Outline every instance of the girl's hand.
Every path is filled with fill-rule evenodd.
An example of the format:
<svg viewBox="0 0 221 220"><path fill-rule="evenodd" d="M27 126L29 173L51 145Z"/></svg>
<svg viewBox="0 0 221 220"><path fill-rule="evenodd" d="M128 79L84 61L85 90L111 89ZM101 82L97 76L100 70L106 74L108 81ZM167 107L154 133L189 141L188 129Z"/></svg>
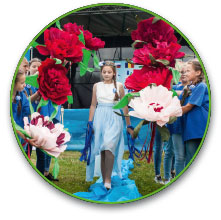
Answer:
<svg viewBox="0 0 221 220"><path fill-rule="evenodd" d="M91 125L92 129L92 134L94 134L93 123L92 121L88 121L87 130L88 132L90 128Z"/></svg>
<svg viewBox="0 0 221 220"><path fill-rule="evenodd" d="M39 145L35 142L37 142L37 139L35 138L31 138L33 139L26 139L27 142L31 145L37 147Z"/></svg>
<svg viewBox="0 0 221 220"><path fill-rule="evenodd" d="M42 146L44 146L46 142L46 141L47 140L43 139L39 142L38 138L36 136L35 138L29 139L27 139L27 141L29 144L38 148L42 148Z"/></svg>
<svg viewBox="0 0 221 220"><path fill-rule="evenodd" d="M127 132L132 136L133 139L133 133L134 133L133 129L129 128L127 128Z"/></svg>

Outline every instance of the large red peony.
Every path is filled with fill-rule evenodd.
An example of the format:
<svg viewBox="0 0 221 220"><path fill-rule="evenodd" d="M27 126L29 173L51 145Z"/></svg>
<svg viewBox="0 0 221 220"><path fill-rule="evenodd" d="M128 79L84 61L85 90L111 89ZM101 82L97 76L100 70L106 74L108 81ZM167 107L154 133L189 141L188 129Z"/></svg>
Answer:
<svg viewBox="0 0 221 220"><path fill-rule="evenodd" d="M43 61L41 65L38 70L39 70L39 75L37 79L39 86L39 91L42 96L44 100L46 100L50 99L50 100L58 105L65 103L67 100L67 96L72 95L71 90L71 86L70 86L68 78L66 77L67 69L63 66L60 64L55 64L56 62L55 60L47 58L45 61Z"/></svg>
<svg viewBox="0 0 221 220"><path fill-rule="evenodd" d="M168 45L164 44L158 44L157 48L154 48L151 44L145 45L144 44L143 48L137 49L134 51L133 62L137 64L144 65L148 65L146 66L152 65L163 66L163 64L159 62L154 63L151 59L150 55L152 55L153 56L155 60L164 60L169 61L169 66L174 67L175 65L175 59L183 57L186 54L184 53L179 51L181 47L178 43L173 43L173 42Z"/></svg>
<svg viewBox="0 0 221 220"><path fill-rule="evenodd" d="M96 50L96 51L100 48L104 48L105 44L106 43L99 38L94 37L94 39L92 33L86 30L82 33L84 33L85 43L86 48L88 48L90 50Z"/></svg>
<svg viewBox="0 0 221 220"><path fill-rule="evenodd" d="M138 40L144 41L144 42L152 44L152 46L157 47L157 45L164 43L164 42L168 44L177 42L177 38L175 37L173 28L168 24L162 20L158 20L157 22L153 23L154 16L150 18L145 20L140 21L138 24L137 30L135 30L131 32L131 36L133 41ZM140 43L135 46L137 47L142 47L142 43L141 45Z"/></svg>
<svg viewBox="0 0 221 220"><path fill-rule="evenodd" d="M83 58L83 54L82 50L84 47L84 43L80 42L77 35L68 33L68 32L60 30L56 28L51 28L44 31L44 38L45 46L38 45L36 48L37 48L40 54L45 55L49 55L53 58L57 58L62 60L66 59L73 62L74 63L80 62Z"/></svg>
<svg viewBox="0 0 221 220"><path fill-rule="evenodd" d="M132 74L128 77L126 78L125 85L127 89L131 89L137 92L148 86L149 84L154 83L158 86L158 85L162 85L168 89L170 90L172 77L173 77L171 72L168 68L164 67L158 67L144 66L142 69L138 70L134 70Z"/></svg>
<svg viewBox="0 0 221 220"><path fill-rule="evenodd" d="M95 37L93 37L92 33L87 30L83 30L83 27L74 23L68 23L64 25L64 30L71 34L76 34L77 36L81 33L80 30L83 32L85 43L85 47L90 50L96 50L96 51L100 48L104 48L105 44L106 43L99 38Z"/></svg>
<svg viewBox="0 0 221 220"><path fill-rule="evenodd" d="M63 26L63 30L71 34L73 34L77 35L77 36L81 34L81 31L83 31L83 26L78 25L75 23L68 23Z"/></svg>

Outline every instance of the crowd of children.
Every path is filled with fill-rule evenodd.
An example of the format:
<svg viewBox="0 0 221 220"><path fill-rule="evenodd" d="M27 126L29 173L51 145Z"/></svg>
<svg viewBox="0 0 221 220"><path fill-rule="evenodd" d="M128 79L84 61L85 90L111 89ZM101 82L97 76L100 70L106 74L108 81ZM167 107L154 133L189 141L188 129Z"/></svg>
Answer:
<svg viewBox="0 0 221 220"><path fill-rule="evenodd" d="M154 163L155 173L155 182L163 184L167 184L175 175L179 175L192 159L196 152L204 135L207 123L209 106L208 86L204 83L204 76L202 68L198 60L192 60L182 64L180 83L172 87L177 93L182 104L183 115L176 120L173 124L167 125L170 132L170 140L166 143L162 143L160 134L157 130L155 138ZM122 84L116 81L116 68L113 61L105 61L101 68L101 75L104 81L94 84L92 99L89 115L88 129L92 127L94 134L94 140L92 144L92 148L90 162L86 169L86 180L91 182L96 172L95 167L98 167L102 177L104 185L107 189L111 189L111 175L114 173L121 178L121 163L124 151L123 128L123 122L121 117L114 113L112 108L124 95L124 89ZM24 58L17 73L13 92L12 103L13 117L15 121L19 126L24 127L23 117L30 116L28 97L30 97L35 112L40 99L41 98L36 87L25 84L25 76L28 75L38 74L38 68L41 64L41 60L34 58L29 62ZM40 143L35 139L27 139L18 130L17 132L21 138L21 142L28 142L24 151L29 155L32 153L32 146L36 147L37 160L36 165L37 169L50 180L55 180L49 172L50 162L51 158L40 150ZM40 110L40 114L50 116L53 110L52 104L49 100L48 106L43 106ZM161 158L164 149L164 183L161 177L160 171L161 165ZM131 128L130 118L126 116L127 131L133 136L133 131ZM58 113L52 122L56 123L60 121L60 106ZM96 166L96 157L100 155L100 166ZM124 114L128 115L128 108L124 107Z"/></svg>

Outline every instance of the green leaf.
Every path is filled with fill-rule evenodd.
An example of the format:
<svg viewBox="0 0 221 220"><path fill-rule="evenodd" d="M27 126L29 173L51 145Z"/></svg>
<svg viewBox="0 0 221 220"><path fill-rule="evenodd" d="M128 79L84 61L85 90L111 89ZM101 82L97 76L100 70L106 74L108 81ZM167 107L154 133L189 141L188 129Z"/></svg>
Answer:
<svg viewBox="0 0 221 220"><path fill-rule="evenodd" d="M87 67L83 64L85 63L80 62L79 64L80 70L80 76L83 76L87 71Z"/></svg>
<svg viewBox="0 0 221 220"><path fill-rule="evenodd" d="M136 139L139 133L142 126L148 124L149 122L145 120L143 120L141 121L140 122L134 129L133 136L134 139Z"/></svg>
<svg viewBox="0 0 221 220"><path fill-rule="evenodd" d="M155 61L163 64L163 65L167 66L171 63L167 60L163 59L158 59Z"/></svg>
<svg viewBox="0 0 221 220"><path fill-rule="evenodd" d="M179 71L171 67L170 70L172 71L173 79L174 83L177 84L178 84L179 80L181 75Z"/></svg>
<svg viewBox="0 0 221 220"><path fill-rule="evenodd" d="M78 35L79 41L81 41L85 46L85 41L84 37L83 32L84 31L80 30L81 34Z"/></svg>
<svg viewBox="0 0 221 220"><path fill-rule="evenodd" d="M48 100L43 100L45 99L41 98L36 110L37 112L39 108L43 106L46 106L48 104Z"/></svg>
<svg viewBox="0 0 221 220"><path fill-rule="evenodd" d="M156 64L156 60L150 52L149 55L151 62L153 65Z"/></svg>
<svg viewBox="0 0 221 220"><path fill-rule="evenodd" d="M57 22L56 20L56 25L58 29L62 30L61 25L59 19Z"/></svg>
<svg viewBox="0 0 221 220"><path fill-rule="evenodd" d="M84 74L88 71L91 72L89 71L94 71L94 69L92 68L88 68L88 64L91 56L91 51L89 50L84 49L82 50L83 52L83 59L81 63L80 61L80 76L86 75Z"/></svg>
<svg viewBox="0 0 221 220"><path fill-rule="evenodd" d="M51 115L49 119L50 122L57 114L58 112L58 105L57 104L52 102L52 106L54 107L54 110Z"/></svg>
<svg viewBox="0 0 221 220"><path fill-rule="evenodd" d="M39 88L38 81L37 83L38 74L34 74L36 75L26 76L25 83L30 85L36 88Z"/></svg>
<svg viewBox="0 0 221 220"><path fill-rule="evenodd" d="M89 72L93 72L94 70L94 68L87 68L88 73Z"/></svg>
<svg viewBox="0 0 221 220"><path fill-rule="evenodd" d="M56 180L57 179L59 172L59 167L58 158L54 158L54 163L53 172L53 176Z"/></svg>
<svg viewBox="0 0 221 220"><path fill-rule="evenodd" d="M160 127L162 126L157 125L157 128L160 133L162 142L164 142L168 141L170 137L170 133L167 127L166 126Z"/></svg>
<svg viewBox="0 0 221 220"><path fill-rule="evenodd" d="M99 62L99 60L96 54L96 51L94 50L92 51L94 64L95 68L100 69Z"/></svg>
<svg viewBox="0 0 221 220"><path fill-rule="evenodd" d="M31 115L34 113L34 109L31 102L31 97L29 96L28 98L29 104Z"/></svg>
<svg viewBox="0 0 221 220"><path fill-rule="evenodd" d="M129 93L124 96L113 108L114 109L120 109L126 106L127 104L128 106L128 104L132 98L137 97L141 96L140 95L138 91L137 93Z"/></svg>
<svg viewBox="0 0 221 220"><path fill-rule="evenodd" d="M63 62L61 60L57 58L53 58L54 61L55 59L56 63L54 64L61 64Z"/></svg>
<svg viewBox="0 0 221 220"><path fill-rule="evenodd" d="M46 154L52 158L56 158L55 157L51 155L46 151L42 149L40 149L42 152Z"/></svg>
<svg viewBox="0 0 221 220"><path fill-rule="evenodd" d="M45 46L43 45L42 45L36 42L33 42L32 47L36 48L38 45Z"/></svg>
<svg viewBox="0 0 221 220"><path fill-rule="evenodd" d="M144 41L139 40L135 40L132 44L133 45L131 45L134 50L135 48L135 47L137 43L141 43L146 44L146 42Z"/></svg>
<svg viewBox="0 0 221 220"><path fill-rule="evenodd" d="M177 117L173 116L172 115L169 119L168 125L169 124L173 124L177 119Z"/></svg>
<svg viewBox="0 0 221 220"><path fill-rule="evenodd" d="M152 24L153 24L157 22L162 19L158 18L159 17L153 17L155 18L152 20Z"/></svg>
<svg viewBox="0 0 221 220"><path fill-rule="evenodd" d="M86 75L84 74L88 71L89 72L93 72L94 70L94 68L89 68L83 63L81 62L79 63L80 67L80 76Z"/></svg>
<svg viewBox="0 0 221 220"><path fill-rule="evenodd" d="M117 112L115 111L113 112L119 116L130 117L130 115L129 114L125 115Z"/></svg>
<svg viewBox="0 0 221 220"><path fill-rule="evenodd" d="M173 89L171 90L173 93L172 97L177 96L178 96L177 92Z"/></svg>
<svg viewBox="0 0 221 220"><path fill-rule="evenodd" d="M71 95L69 96L67 96L68 102L69 104L73 104L73 96Z"/></svg>
<svg viewBox="0 0 221 220"><path fill-rule="evenodd" d="M15 129L19 131L27 137L29 138L33 138L32 137L28 135L26 131L21 127L19 125L18 126L14 120L13 123L15 127Z"/></svg>

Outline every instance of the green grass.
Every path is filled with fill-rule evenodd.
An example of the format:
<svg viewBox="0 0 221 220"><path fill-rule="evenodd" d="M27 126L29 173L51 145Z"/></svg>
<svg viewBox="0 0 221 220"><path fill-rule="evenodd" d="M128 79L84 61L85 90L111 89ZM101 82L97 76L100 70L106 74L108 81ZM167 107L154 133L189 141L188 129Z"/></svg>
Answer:
<svg viewBox="0 0 221 220"><path fill-rule="evenodd" d="M58 182L54 181L53 183L63 190L72 194L76 192L87 192L90 185L97 181L96 177L93 182L86 182L85 179L86 167L86 163L79 161L80 156L80 152L70 151L66 151L60 155L59 159L59 163L60 169L58 177L59 181ZM140 164L140 166L134 163L134 169L130 170L133 172L129 176L129 178L135 180L136 185L138 189L142 196L149 194L157 190L163 186L155 183L154 178L155 174L154 173L154 167L153 162L149 163L145 160L140 161L136 158L136 162ZM36 165L36 155L34 151L31 157L31 161ZM53 164L54 166L54 161L52 158L52 162L50 167L50 171L52 174ZM124 159L128 159L128 152L125 152ZM163 177L163 170L161 166L162 175Z"/></svg>

